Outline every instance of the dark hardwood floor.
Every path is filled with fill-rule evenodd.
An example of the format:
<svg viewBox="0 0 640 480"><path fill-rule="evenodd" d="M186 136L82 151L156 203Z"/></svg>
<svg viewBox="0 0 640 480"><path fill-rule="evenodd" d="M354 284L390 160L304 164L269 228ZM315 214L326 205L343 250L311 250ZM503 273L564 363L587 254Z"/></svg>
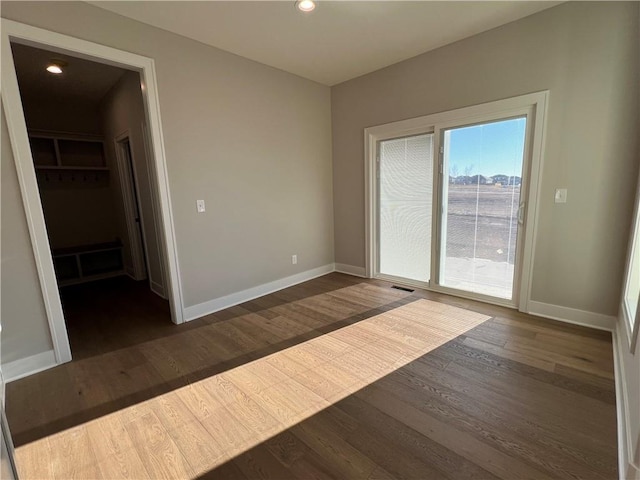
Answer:
<svg viewBox="0 0 640 480"><path fill-rule="evenodd" d="M133 346L140 343L175 334L176 331L171 321L169 303L151 291L147 281L135 281L127 277L118 277L105 280L65 287L61 291L61 296L73 359L78 360Z"/></svg>
<svg viewBox="0 0 640 480"><path fill-rule="evenodd" d="M504 308L418 290L413 293L392 289L391 284L334 273L179 326L171 325L167 304L134 282L116 279L66 290L63 297L74 361L7 385L7 415L14 439L21 478L229 478L495 479L617 479L616 417L611 334L542 319Z"/></svg>

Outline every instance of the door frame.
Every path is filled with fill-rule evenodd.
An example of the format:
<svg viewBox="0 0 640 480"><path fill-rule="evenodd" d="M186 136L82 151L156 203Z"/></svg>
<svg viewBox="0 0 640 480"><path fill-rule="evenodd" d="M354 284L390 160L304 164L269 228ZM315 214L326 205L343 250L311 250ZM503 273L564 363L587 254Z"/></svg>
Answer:
<svg viewBox="0 0 640 480"><path fill-rule="evenodd" d="M133 272L128 274L135 280L150 279L146 266L148 257L148 250L143 229L138 224L143 225L142 211L138 196L139 189L131 145L131 136L128 129L115 137L114 142L116 160L122 200L133 266ZM125 158L124 149L125 140L129 145L129 152ZM136 231L140 237L140 245L134 240L136 236ZM138 222L135 221L135 213L136 209L138 214Z"/></svg>
<svg viewBox="0 0 640 480"><path fill-rule="evenodd" d="M1 70L2 100L27 223L57 364L71 361L71 352L55 274L33 162L11 48L11 42L37 47L139 72L142 86L142 94L149 127L150 145L153 149L155 165L155 180L159 197L159 208L162 224L167 278L167 286L172 321L177 324L184 323L184 305L176 249L175 232L171 204L154 59L9 20L1 18Z"/></svg>
<svg viewBox="0 0 640 480"><path fill-rule="evenodd" d="M533 267L535 252L535 242L537 231L545 133L545 123L549 91L542 91L524 95L381 125L364 129L365 193L365 274L368 278L376 277L377 267L377 194L377 144L381 140L424 133L434 133L434 172L439 171L441 134L442 129L454 124L482 122L489 117L508 117L525 109L531 109L530 120L532 136L526 141L525 149L529 149L528 191L526 196L525 227L522 237L522 255L520 269L518 298L514 298L518 309L524 312L528 311L531 294ZM506 305L497 298L445 289L435 285L435 270L439 265L439 261L432 262L431 279L426 289L501 305ZM440 182L435 182L433 204L435 208L440 208ZM440 215L433 215L432 231L435 239L439 237L438 224ZM437 242L432 242L432 258L436 258Z"/></svg>
<svg viewBox="0 0 640 480"><path fill-rule="evenodd" d="M628 307L626 300L627 291L631 278L631 273L632 259L637 249L640 249L640 172L636 188L636 193L633 213L625 264L625 272L619 310L626 332L629 343L629 350L631 354L635 353L639 342L640 320L640 294L638 300L638 304L635 312L631 311Z"/></svg>

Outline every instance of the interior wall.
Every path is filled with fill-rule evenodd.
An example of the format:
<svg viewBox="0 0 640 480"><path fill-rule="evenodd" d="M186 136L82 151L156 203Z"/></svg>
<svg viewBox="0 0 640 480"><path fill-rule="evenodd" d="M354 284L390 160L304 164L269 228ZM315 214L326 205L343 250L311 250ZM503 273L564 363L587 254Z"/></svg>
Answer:
<svg viewBox="0 0 640 480"><path fill-rule="evenodd" d="M638 124L636 113L638 92L638 2L567 2L556 7L341 84L332 88L333 170L336 262L361 267L365 265L364 186L363 128L548 89L550 93L533 276L532 300L560 306L611 315L617 313L628 227L633 197L633 173L639 169L634 155ZM568 203L554 204L555 188L568 188Z"/></svg>
<svg viewBox="0 0 640 480"><path fill-rule="evenodd" d="M153 58L156 69L171 200L174 217L178 258L184 304L188 307L318 267L333 263L333 227L330 88L296 76L111 13L82 2L1 2L2 17ZM196 199L205 199L207 210L202 215L196 212ZM21 215L16 205L8 205L12 215ZM291 254L298 254L298 265L291 264Z"/></svg>
<svg viewBox="0 0 640 480"><path fill-rule="evenodd" d="M112 191L117 210L118 223L121 232L127 232L126 220L120 184L118 180L116 154L116 138L123 133L128 132L132 157L137 178L137 192L140 204L148 256L147 261L148 274L156 289L164 295L163 260L160 232L161 226L155 207L157 195L155 184L153 164L149 160L146 150L143 128L145 122L145 113L140 84L140 77L137 72L127 71L105 97L101 104L101 113L106 151L112 175ZM133 267L130 244L128 235L122 235L125 266Z"/></svg>
<svg viewBox="0 0 640 480"><path fill-rule="evenodd" d="M18 183L16 170L3 110L0 130L1 164L1 187L0 191L1 223L0 255L1 259L0 280L0 295L2 299L0 310L2 322L1 349L1 363L4 364L53 349L45 308L40 289L38 276Z"/></svg>

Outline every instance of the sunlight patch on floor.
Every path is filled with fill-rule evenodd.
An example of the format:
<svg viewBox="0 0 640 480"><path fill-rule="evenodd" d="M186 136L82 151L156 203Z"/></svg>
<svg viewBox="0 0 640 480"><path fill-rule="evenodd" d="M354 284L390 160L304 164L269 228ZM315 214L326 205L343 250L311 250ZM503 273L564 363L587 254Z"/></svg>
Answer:
<svg viewBox="0 0 640 480"><path fill-rule="evenodd" d="M154 478L170 476L174 478L195 478L306 419L484 322L488 316L427 300L418 300L413 302L186 386L20 447L16 452L21 478Z"/></svg>

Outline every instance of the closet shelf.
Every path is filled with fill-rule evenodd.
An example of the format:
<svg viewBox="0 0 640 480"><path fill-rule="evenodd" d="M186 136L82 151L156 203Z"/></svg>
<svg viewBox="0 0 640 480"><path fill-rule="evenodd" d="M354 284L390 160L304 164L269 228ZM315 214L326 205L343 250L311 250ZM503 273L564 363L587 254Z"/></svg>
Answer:
<svg viewBox="0 0 640 480"><path fill-rule="evenodd" d="M78 166L68 166L50 165L52 166L44 165L35 165L35 170L58 171L109 171L109 167Z"/></svg>

